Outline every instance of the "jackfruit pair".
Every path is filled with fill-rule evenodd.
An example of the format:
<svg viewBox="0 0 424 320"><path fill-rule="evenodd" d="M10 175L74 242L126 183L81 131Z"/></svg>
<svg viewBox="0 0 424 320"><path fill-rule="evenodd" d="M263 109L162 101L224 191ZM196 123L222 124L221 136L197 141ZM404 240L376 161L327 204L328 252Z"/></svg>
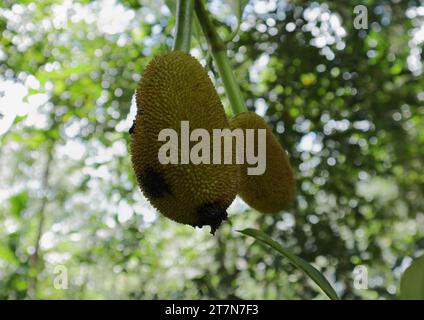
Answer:
<svg viewBox="0 0 424 320"><path fill-rule="evenodd" d="M218 95L207 73L197 60L188 54L176 51L156 56L147 66L137 88L136 94L137 114L131 131L131 157L138 183L143 193L153 206L165 216L177 222L198 227L210 225L212 235L227 216L226 210L238 193L249 205L258 210L266 212L276 212L286 207L293 197L293 176L285 153L264 121L253 113L244 113L237 116L229 123ZM263 176L247 176L244 166L234 164L161 164L158 158L158 152L164 142L157 139L162 129L173 129L178 133L181 129L181 121L189 121L190 129L202 128L207 130L211 137L213 129L238 128L267 128L267 170ZM179 144L178 152L179 156L182 148Z"/></svg>

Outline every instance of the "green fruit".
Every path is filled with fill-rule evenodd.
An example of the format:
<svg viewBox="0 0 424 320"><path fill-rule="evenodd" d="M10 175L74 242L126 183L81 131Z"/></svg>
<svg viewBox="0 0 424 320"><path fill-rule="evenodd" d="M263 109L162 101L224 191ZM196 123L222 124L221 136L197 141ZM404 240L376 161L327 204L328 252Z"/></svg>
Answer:
<svg viewBox="0 0 424 320"><path fill-rule="evenodd" d="M265 120L253 112L245 112L237 115L229 121L232 129L240 128L241 129L266 129L266 169L263 175L247 175L247 168L250 166L246 163L241 166L241 178L239 190L239 195L248 205L257 210L266 213L275 213L287 208L292 204L295 192L295 181L294 174L285 151L277 140L272 131L267 124ZM257 144L259 139L255 139L255 153L258 149Z"/></svg>

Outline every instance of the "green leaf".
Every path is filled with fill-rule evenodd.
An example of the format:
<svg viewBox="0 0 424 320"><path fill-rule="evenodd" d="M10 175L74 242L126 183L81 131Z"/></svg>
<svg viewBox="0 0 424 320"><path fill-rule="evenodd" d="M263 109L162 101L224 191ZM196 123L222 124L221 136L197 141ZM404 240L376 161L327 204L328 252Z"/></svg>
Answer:
<svg viewBox="0 0 424 320"><path fill-rule="evenodd" d="M301 258L291 253L282 247L279 243L275 241L263 232L259 230L248 228L249 229L240 230L237 232L250 236L263 243L269 246L287 258L294 266L308 275L324 292L330 299L335 300L339 300L337 294L333 288L324 276L320 272L307 262Z"/></svg>
<svg viewBox="0 0 424 320"><path fill-rule="evenodd" d="M401 278L400 285L400 291L399 298L403 300L424 300L424 255L412 262L412 264L406 269Z"/></svg>

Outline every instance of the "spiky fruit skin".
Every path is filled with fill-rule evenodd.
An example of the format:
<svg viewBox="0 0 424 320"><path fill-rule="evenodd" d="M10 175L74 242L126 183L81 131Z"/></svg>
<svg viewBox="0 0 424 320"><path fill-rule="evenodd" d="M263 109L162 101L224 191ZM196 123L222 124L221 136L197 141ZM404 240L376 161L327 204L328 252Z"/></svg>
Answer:
<svg viewBox="0 0 424 320"><path fill-rule="evenodd" d="M158 134L163 129L174 129L180 137L181 121L189 120L190 132L197 128L206 129L212 138L212 129L230 128L223 107L216 91L207 73L198 61L188 54L181 52L171 52L156 56L147 66L136 90L137 116L131 132L131 158L138 182L143 193L153 206L165 216L177 222L199 227L210 224L212 234L227 217L226 210L236 196L240 174L238 166L234 164L179 164L161 164L158 159L158 150L165 143L158 140ZM181 161L181 144L179 139L178 155Z"/></svg>
<svg viewBox="0 0 424 320"><path fill-rule="evenodd" d="M295 178L286 153L276 138L264 119L253 112L245 112L237 115L229 121L232 129L238 128L243 129L266 129L266 169L263 175L247 175L247 168L252 165L245 163L241 168L241 178L239 190L239 195L248 205L257 210L264 213L275 213L287 208L292 204L295 192ZM255 137L255 154L257 154L257 140Z"/></svg>

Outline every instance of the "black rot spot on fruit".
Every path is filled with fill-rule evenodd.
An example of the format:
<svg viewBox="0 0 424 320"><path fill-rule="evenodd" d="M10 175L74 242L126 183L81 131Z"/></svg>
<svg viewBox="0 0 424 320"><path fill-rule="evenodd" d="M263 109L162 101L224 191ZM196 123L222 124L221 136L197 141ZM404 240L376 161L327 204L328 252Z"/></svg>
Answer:
<svg viewBox="0 0 424 320"><path fill-rule="evenodd" d="M162 174L152 168L147 168L142 174L137 176L137 180L144 191L150 196L156 198L161 198L171 193L170 187L166 182Z"/></svg>

